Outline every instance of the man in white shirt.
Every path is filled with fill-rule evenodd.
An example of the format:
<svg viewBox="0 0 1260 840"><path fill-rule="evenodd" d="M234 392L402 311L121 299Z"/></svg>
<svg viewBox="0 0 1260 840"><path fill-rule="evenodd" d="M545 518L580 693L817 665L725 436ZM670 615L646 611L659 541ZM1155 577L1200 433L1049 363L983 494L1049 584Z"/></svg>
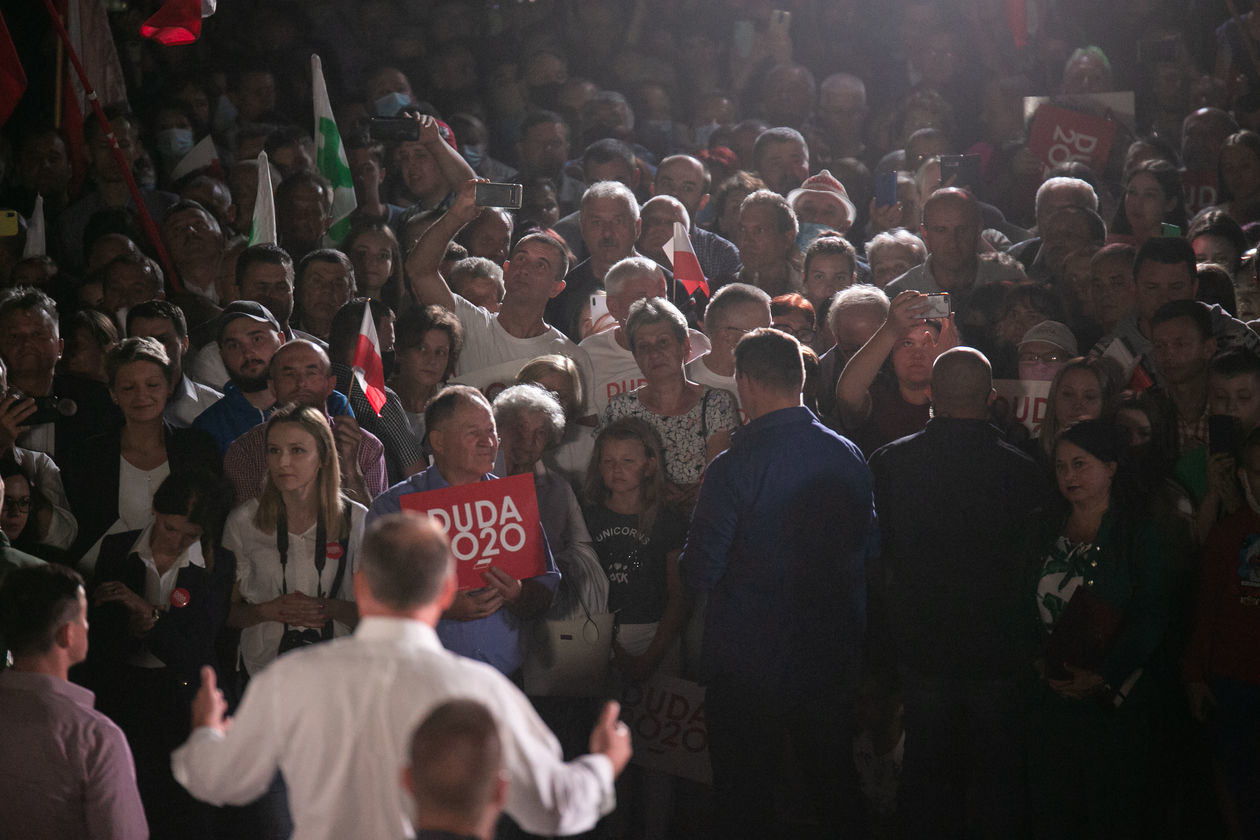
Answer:
<svg viewBox="0 0 1260 840"><path fill-rule="evenodd" d="M518 242L504 268L505 293L498 313L492 313L453 293L438 270L450 239L481 212L474 201L476 180L462 184L450 209L423 235L407 259L406 272L419 303L436 304L456 314L464 330L464 345L456 372L456 382L478 388L491 399L501 390L515 383L515 375L526 362L538 356L555 353L571 357L579 368L588 395L593 377L588 355L543 318L547 303L564 289L569 260L563 242L546 234L528 234ZM579 414L584 417L596 414L588 396Z"/></svg>
<svg viewBox="0 0 1260 840"><path fill-rule="evenodd" d="M547 836L585 832L615 805L613 782L632 754L628 729L617 721L618 705L609 702L591 734L591 754L564 764L559 744L520 691L492 667L443 651L433 627L454 598L457 584L446 538L437 524L415 513L382 516L366 534L353 584L362 619L353 636L287 654L254 677L229 728L224 717L226 706L211 668L202 669L202 686L192 706L193 734L171 757L175 777L197 797L216 804L249 802L265 791L277 768L285 774L296 840L409 836L413 818L400 781L412 732L434 707L448 700L471 696L487 706L498 722L510 783L505 811L526 831Z"/></svg>

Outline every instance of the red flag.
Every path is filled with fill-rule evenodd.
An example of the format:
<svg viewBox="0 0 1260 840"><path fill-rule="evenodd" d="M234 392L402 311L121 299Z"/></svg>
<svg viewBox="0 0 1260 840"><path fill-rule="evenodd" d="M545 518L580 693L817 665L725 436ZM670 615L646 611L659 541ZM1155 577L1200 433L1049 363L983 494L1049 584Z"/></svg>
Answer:
<svg viewBox="0 0 1260 840"><path fill-rule="evenodd" d="M0 125L4 124L15 109L27 86L27 77L21 64L14 44L2 15L0 15Z"/></svg>
<svg viewBox="0 0 1260 840"><path fill-rule="evenodd" d="M161 7L141 25L140 32L142 36L156 40L160 44L170 46L194 43L199 37L202 25L202 0L165 0Z"/></svg>
<svg viewBox="0 0 1260 840"><path fill-rule="evenodd" d="M709 286L692 248L686 229L681 222L674 222L674 237L664 245L664 250L672 265L672 269L676 280L682 284L689 295L695 293L698 289L703 291L706 296L710 295Z"/></svg>
<svg viewBox="0 0 1260 840"><path fill-rule="evenodd" d="M369 403L378 416L386 401L384 371L378 336L370 305L365 303L363 320L358 338L353 361L354 374L364 392Z"/></svg>

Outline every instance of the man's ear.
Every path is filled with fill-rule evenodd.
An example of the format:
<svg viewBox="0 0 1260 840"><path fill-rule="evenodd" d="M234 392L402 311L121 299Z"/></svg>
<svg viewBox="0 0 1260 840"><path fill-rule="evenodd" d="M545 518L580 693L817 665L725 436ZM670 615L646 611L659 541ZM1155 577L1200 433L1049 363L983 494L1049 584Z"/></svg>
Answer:
<svg viewBox="0 0 1260 840"><path fill-rule="evenodd" d="M438 596L438 603L442 612L445 612L452 604L458 591L458 582L453 567L445 578Z"/></svg>
<svg viewBox="0 0 1260 840"><path fill-rule="evenodd" d="M501 769L496 776L493 802L498 810L502 810L506 805L510 783L509 772L505 769Z"/></svg>
<svg viewBox="0 0 1260 840"><path fill-rule="evenodd" d="M54 642L57 647L68 650L71 646L71 640L70 636L72 629L71 622L65 622L58 626L54 634Z"/></svg>
<svg viewBox="0 0 1260 840"><path fill-rule="evenodd" d="M555 283L552 291L549 295L549 299L557 297L564 289L566 285L565 280L560 280Z"/></svg>
<svg viewBox="0 0 1260 840"><path fill-rule="evenodd" d="M711 194L705 193L700 199L697 207L696 214L697 216L707 206L711 198ZM693 218L693 225L695 220Z"/></svg>

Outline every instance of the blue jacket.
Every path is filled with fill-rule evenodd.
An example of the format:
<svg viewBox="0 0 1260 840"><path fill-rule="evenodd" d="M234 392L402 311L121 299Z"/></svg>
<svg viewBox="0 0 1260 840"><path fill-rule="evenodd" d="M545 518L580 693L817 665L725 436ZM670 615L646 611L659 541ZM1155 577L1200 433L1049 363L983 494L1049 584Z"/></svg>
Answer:
<svg viewBox="0 0 1260 840"><path fill-rule="evenodd" d="M269 418L274 408L263 411L254 407L234 383L229 382L224 386L224 397L209 407L194 420L193 427L207 432L215 439L221 455L225 454L231 443L238 437ZM346 415L355 416L346 397L336 390L327 399L327 410L330 416Z"/></svg>
<svg viewBox="0 0 1260 840"><path fill-rule="evenodd" d="M686 585L709 596L701 658L703 676L753 682L790 695L827 686L851 688L857 680L865 631L865 565L877 546L878 534L870 473L856 445L823 426L807 407L797 406L761 416L735 432L729 449L716 457L707 470L680 563Z"/></svg>

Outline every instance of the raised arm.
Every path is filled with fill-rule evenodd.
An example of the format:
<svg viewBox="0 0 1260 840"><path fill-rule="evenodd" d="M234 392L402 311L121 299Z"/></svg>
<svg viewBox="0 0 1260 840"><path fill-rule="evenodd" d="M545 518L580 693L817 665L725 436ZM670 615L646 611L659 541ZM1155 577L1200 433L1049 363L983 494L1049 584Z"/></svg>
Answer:
<svg viewBox="0 0 1260 840"><path fill-rule="evenodd" d="M440 266L450 242L463 227L477 217L480 209L475 204L475 186L477 182L475 178L460 185L453 204L422 236L407 257L405 271L412 293L420 304L436 304L454 312L455 305L453 294L440 272Z"/></svg>
<svg viewBox="0 0 1260 840"><path fill-rule="evenodd" d="M923 319L917 316L922 310L919 292L908 290L900 293L892 300L886 321L867 342L847 363L836 384L837 413L846 428L859 427L869 419L871 408L870 389L883 365L899 339L916 323L921 323Z"/></svg>
<svg viewBox="0 0 1260 840"><path fill-rule="evenodd" d="M478 178L477 174L453 146L446 142L441 136L436 118L429 115L413 115L421 124L419 139L433 157L447 185L449 191L456 191L466 180Z"/></svg>

